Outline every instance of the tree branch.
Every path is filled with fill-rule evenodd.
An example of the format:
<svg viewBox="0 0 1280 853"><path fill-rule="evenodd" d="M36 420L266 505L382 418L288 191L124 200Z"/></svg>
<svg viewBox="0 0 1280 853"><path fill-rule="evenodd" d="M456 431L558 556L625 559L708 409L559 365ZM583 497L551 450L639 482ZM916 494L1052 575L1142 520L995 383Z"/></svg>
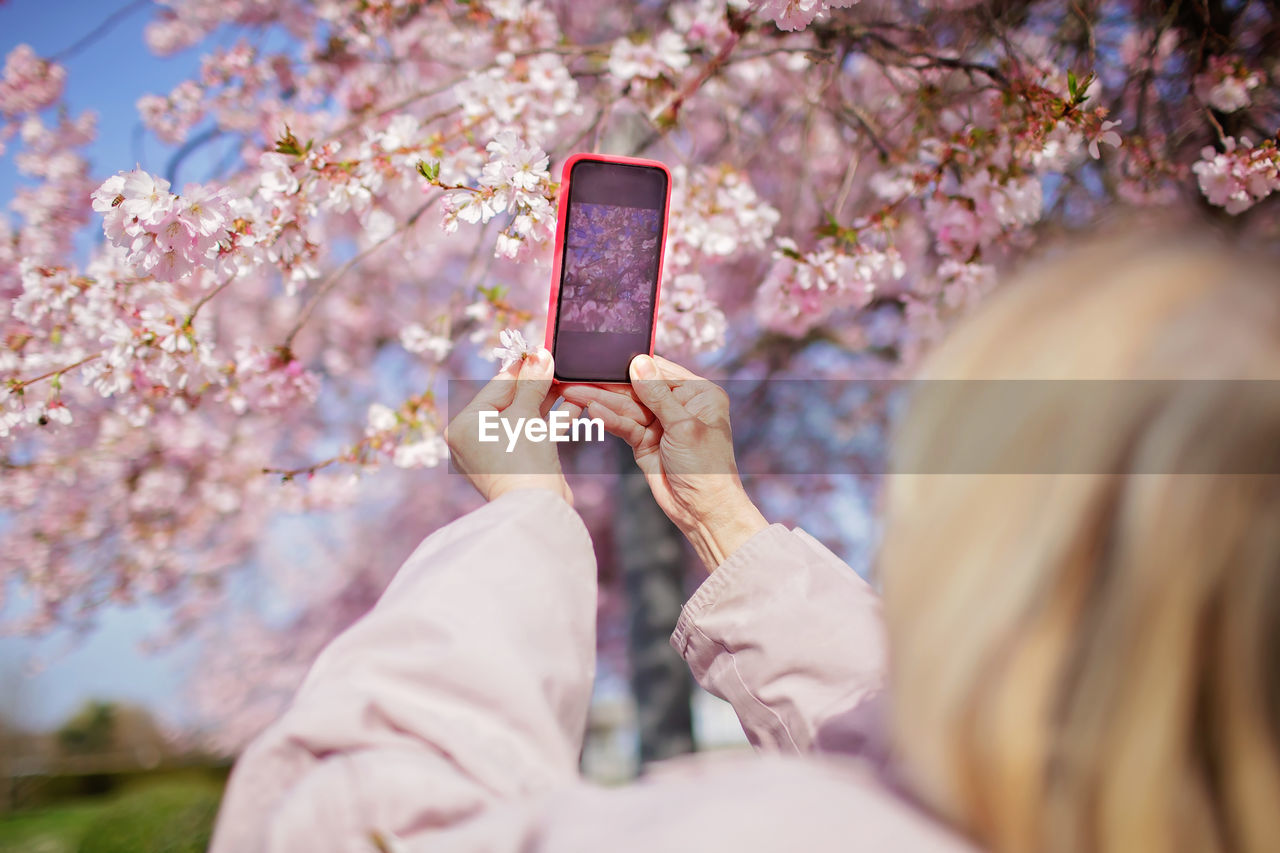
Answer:
<svg viewBox="0 0 1280 853"><path fill-rule="evenodd" d="M71 45L50 57L51 62L60 62L73 55L88 46L111 30L116 24L135 11L150 4L151 0L133 0L110 15L91 31Z"/></svg>
<svg viewBox="0 0 1280 853"><path fill-rule="evenodd" d="M356 254L327 277L318 287L303 309L295 323L286 336L280 348L289 351L296 336L309 319L321 300L336 287L342 276L387 243L407 230L438 200L444 195L441 191L425 202L402 224L394 231Z"/></svg>
<svg viewBox="0 0 1280 853"><path fill-rule="evenodd" d="M16 381L9 385L7 390L11 393L17 393L22 391L27 387L35 383L69 371L99 358L104 353L100 352L86 357L72 364L55 369L30 379Z"/></svg>

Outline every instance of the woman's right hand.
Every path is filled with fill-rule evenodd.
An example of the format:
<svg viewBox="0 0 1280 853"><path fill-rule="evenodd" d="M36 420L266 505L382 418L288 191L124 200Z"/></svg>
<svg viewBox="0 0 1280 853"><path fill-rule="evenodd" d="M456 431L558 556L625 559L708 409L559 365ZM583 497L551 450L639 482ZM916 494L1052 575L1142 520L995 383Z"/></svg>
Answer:
<svg viewBox="0 0 1280 853"><path fill-rule="evenodd" d="M628 442L659 506L689 539L710 573L746 541L768 524L742 488L733 453L728 397L722 388L668 360L641 355L631 361L631 388L578 385L563 386L559 391L570 403L584 407L586 415L602 420L606 430Z"/></svg>

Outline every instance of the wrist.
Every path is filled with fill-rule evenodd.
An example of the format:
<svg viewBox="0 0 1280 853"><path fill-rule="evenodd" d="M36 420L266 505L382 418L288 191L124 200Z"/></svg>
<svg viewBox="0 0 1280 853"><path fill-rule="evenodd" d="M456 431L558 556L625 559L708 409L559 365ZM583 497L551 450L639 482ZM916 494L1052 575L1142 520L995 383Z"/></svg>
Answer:
<svg viewBox="0 0 1280 853"><path fill-rule="evenodd" d="M696 517L684 532L709 573L721 565L749 539L768 526L768 522L744 491L740 491L730 499L717 503L716 509Z"/></svg>

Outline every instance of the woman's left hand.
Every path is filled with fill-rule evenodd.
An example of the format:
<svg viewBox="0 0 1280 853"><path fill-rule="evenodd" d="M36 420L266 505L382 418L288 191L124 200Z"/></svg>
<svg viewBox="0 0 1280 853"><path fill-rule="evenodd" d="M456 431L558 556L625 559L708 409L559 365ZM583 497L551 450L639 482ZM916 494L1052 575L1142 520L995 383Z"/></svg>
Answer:
<svg viewBox="0 0 1280 853"><path fill-rule="evenodd" d="M532 421L542 421L542 436L547 437L546 416L558 395L552 392L554 368L551 353L540 347L537 352L499 372L449 424L445 433L454 464L490 502L510 490L533 488L551 489L572 504L573 498L560 466L556 442L530 440L524 427ZM576 418L578 407L568 403L572 415ZM481 441L482 434L497 440ZM508 430L517 431L514 440Z"/></svg>

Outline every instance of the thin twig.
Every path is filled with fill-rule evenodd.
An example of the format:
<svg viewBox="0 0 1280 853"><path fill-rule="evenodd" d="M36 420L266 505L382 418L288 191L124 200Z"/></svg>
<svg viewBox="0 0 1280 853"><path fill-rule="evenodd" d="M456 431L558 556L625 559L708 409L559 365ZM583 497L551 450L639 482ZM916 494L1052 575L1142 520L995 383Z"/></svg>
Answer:
<svg viewBox="0 0 1280 853"><path fill-rule="evenodd" d="M674 124L679 110L683 104L699 90L703 84L720 70L741 40L742 32L734 31L717 52L703 67L698 74L690 80L661 108L650 114L650 119L660 126Z"/></svg>
<svg viewBox="0 0 1280 853"><path fill-rule="evenodd" d="M1008 88L1009 81L1005 74L995 67L988 64L941 56L924 51L914 50L898 45L892 40L878 33L866 31L858 33L854 40L868 40L910 59L922 59L926 61L920 64L912 63L906 66L918 69L937 67L981 73L1004 88Z"/></svg>
<svg viewBox="0 0 1280 853"><path fill-rule="evenodd" d="M185 320L185 325L190 325L194 320L201 308L211 299L223 290L235 280L236 275L232 274L215 288L204 295L195 303Z"/></svg>
<svg viewBox="0 0 1280 853"><path fill-rule="evenodd" d="M316 290L301 312L297 320L286 336L282 346L285 351L290 350L295 337L308 320L321 300L331 291L345 274L377 250L413 226L420 217L438 200L443 196L443 192L436 194L429 199L393 232L359 252L328 276Z"/></svg>
<svg viewBox="0 0 1280 853"><path fill-rule="evenodd" d="M1212 108L1206 107L1204 113L1216 132L1220 143L1225 149L1226 143L1226 134L1221 124L1213 113Z"/></svg>
<svg viewBox="0 0 1280 853"><path fill-rule="evenodd" d="M82 359L72 364L55 369L30 379L18 381L8 387L9 393L16 393L35 383L69 371L97 359L103 355L103 352L98 352Z"/></svg>
<svg viewBox="0 0 1280 853"><path fill-rule="evenodd" d="M151 0L133 0L110 15L97 26L87 34L68 47L50 57L49 61L59 62L83 49L106 33L127 16L138 9L150 4Z"/></svg>

